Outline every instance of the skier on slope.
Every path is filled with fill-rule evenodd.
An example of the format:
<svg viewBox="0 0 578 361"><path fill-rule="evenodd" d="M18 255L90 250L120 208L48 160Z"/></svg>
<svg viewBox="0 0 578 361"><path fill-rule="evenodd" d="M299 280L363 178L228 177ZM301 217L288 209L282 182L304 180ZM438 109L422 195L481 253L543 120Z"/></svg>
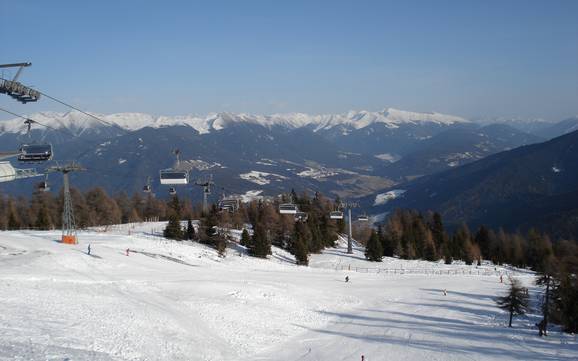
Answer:
<svg viewBox="0 0 578 361"><path fill-rule="evenodd" d="M92 245L88 244L87 254L90 255L91 253L91 246Z"/></svg>
<svg viewBox="0 0 578 361"><path fill-rule="evenodd" d="M126 250L126 256L129 256L130 249L128 247Z"/></svg>
<svg viewBox="0 0 578 361"><path fill-rule="evenodd" d="M345 278L345 282L348 283L349 281L349 276L346 276Z"/></svg>

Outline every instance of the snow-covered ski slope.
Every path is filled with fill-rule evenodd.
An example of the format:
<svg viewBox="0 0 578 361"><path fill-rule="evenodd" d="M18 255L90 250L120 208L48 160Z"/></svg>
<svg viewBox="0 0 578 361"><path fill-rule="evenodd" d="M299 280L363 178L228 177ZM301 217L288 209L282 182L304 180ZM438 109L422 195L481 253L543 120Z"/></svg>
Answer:
<svg viewBox="0 0 578 361"><path fill-rule="evenodd" d="M507 317L494 305L494 297L507 288L495 274L486 276L462 272L466 266L390 259L379 265L363 261L360 249L347 256L342 246L311 257L311 268L292 265L293 257L277 248L268 260L254 259L244 254L241 246L228 249L226 258L219 258L214 250L198 244L164 241L149 234L162 229L162 223L115 227L106 231L80 232L80 244L72 246L56 243L60 233L31 231L0 232L0 360L360 360L362 354L368 361L383 360L578 360L578 343L575 336L551 332L550 337L539 339L533 327L538 315L516 318L512 329L505 328ZM386 269L423 270L414 274L366 272L368 266ZM528 286L532 283L531 273L515 272ZM462 270L459 274L433 274L432 270ZM85 254L90 242L93 255ZM352 280L348 283L343 282L346 275Z"/></svg>

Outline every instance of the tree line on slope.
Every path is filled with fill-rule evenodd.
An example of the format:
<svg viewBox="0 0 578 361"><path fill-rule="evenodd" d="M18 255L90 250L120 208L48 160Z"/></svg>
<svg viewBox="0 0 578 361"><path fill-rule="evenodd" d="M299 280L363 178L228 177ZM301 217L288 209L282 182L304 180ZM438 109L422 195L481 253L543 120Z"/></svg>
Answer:
<svg viewBox="0 0 578 361"><path fill-rule="evenodd" d="M232 212L222 211L214 203L206 214L199 213L200 224L195 228L189 218L186 227L182 227L183 214L178 197L173 197L168 208L168 217L169 221L165 230L165 237L173 239L190 239L214 246L220 252L224 251L226 241L229 236L228 231L232 229L242 230L240 244L247 248L249 255L264 258L271 254L271 245L285 249L295 256L296 263L300 265L308 265L310 253L318 253L325 248L334 246L339 234L345 230L345 220L330 220L329 213L337 208L339 200L332 201L317 193L312 197L305 193L299 197L293 190L292 195L284 195L280 198L270 201L254 200L245 204L240 204L238 208ZM301 211L307 212L307 219L297 220L293 214L279 214L278 210L279 204L289 202L290 198ZM251 235L247 229L253 230Z"/></svg>
<svg viewBox="0 0 578 361"><path fill-rule="evenodd" d="M219 210L215 203L205 215L202 211L200 205L193 206L189 200L174 196L167 200L156 199L152 194L143 195L136 193L130 197L123 192L111 197L100 186L83 192L72 187L71 194L77 228L82 229L95 226L103 226L147 220L169 221L165 236L174 239L194 239L213 246L222 252L228 235L224 229L243 229L248 223L253 233L245 243L251 255L263 257L271 253L271 244L288 250L294 254L299 264L307 265L309 254L320 252L323 248L333 245L337 238L337 234L345 230L345 220L329 220L329 213L338 208L339 199L332 201L317 193L312 198L306 193L300 196L293 192L273 201L253 201L247 204L241 203L238 209L232 213ZM35 191L30 199L0 195L0 230L36 229L47 230L60 228L62 223L63 194ZM307 220L296 222L293 215L281 215L277 210L280 203L286 203L291 201L298 206L299 210L307 212ZM369 234L367 227L355 227L360 239ZM179 223L183 220L190 220L184 230ZM200 226L194 227L192 223L193 218L200 220Z"/></svg>
<svg viewBox="0 0 578 361"><path fill-rule="evenodd" d="M545 331L550 319L562 325L566 332L578 332L578 244L572 240L561 240L553 243L548 235L531 229L525 234L517 233L508 233L501 229L497 231L482 226L473 234L465 223L451 234L444 229L443 221L439 213L431 212L425 214L412 210L396 210L377 231L373 231L366 245L366 258L371 261L381 261L384 256L435 261L443 259L446 264L451 264L455 260L461 260L470 265L475 263L480 264L482 259L489 260L498 265L507 264L522 268L530 268L538 273L537 284L544 287L543 312L544 318L540 326ZM520 286L512 281L511 292L499 303L513 313L522 312L526 306L520 292Z"/></svg>
<svg viewBox="0 0 578 361"><path fill-rule="evenodd" d="M368 242L366 255L368 259L378 261L384 256L390 257L394 256L404 259L422 259L432 261L444 260L446 264L451 264L453 260L461 260L470 265L476 263L480 264L482 259L489 260L496 264L508 264L523 268L529 267L538 271L544 268L543 259L553 253L553 245L548 235L532 229L525 234L519 233L508 233L501 229L496 231L484 226L480 227L475 233L464 223L452 233L446 231L442 218L438 212L429 212L425 214L414 210L408 210L398 209L381 225L372 234ZM575 243L572 241L561 241L556 244Z"/></svg>
<svg viewBox="0 0 578 361"><path fill-rule="evenodd" d="M111 198L101 187L96 187L85 192L81 192L74 188L70 189L77 228L81 229L94 226L99 226L133 222L138 222L149 219L165 219L168 206L165 201L157 199L150 194L144 197L139 192L130 197L125 193L120 193ZM0 230L33 229L46 230L60 228L62 223L63 196L62 192L55 194L48 192L35 191L30 199L8 197L0 194ZM185 207L189 215L193 213L193 208L189 205Z"/></svg>

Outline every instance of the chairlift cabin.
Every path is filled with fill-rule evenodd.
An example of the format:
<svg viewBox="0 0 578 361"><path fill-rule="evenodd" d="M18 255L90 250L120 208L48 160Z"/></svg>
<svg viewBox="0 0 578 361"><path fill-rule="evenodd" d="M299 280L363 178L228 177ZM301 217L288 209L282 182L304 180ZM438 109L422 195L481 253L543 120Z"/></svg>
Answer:
<svg viewBox="0 0 578 361"><path fill-rule="evenodd" d="M169 190L169 195L176 195L176 193L177 193L175 188L174 187L170 187Z"/></svg>
<svg viewBox="0 0 578 361"><path fill-rule="evenodd" d="M35 163L40 162L50 161L53 157L52 144L23 144L20 148L20 153L17 159L21 162Z"/></svg>
<svg viewBox="0 0 578 361"><path fill-rule="evenodd" d="M165 185L177 185L188 184L189 180L189 176L187 171L183 171L172 169L166 169L160 171L160 184Z"/></svg>
<svg viewBox="0 0 578 361"><path fill-rule="evenodd" d="M330 213L330 219L340 220L343 219L343 212L341 211L333 211L331 212Z"/></svg>
<svg viewBox="0 0 578 361"><path fill-rule="evenodd" d="M294 204L288 203L284 203L286 204L280 204L279 207L279 213L282 214L293 214L293 215L297 214L298 210L297 206Z"/></svg>
<svg viewBox="0 0 578 361"><path fill-rule="evenodd" d="M39 191L43 192L47 192L51 190L50 189L49 185L47 181L42 181L44 182L40 182L37 187Z"/></svg>
<svg viewBox="0 0 578 361"><path fill-rule="evenodd" d="M152 189L151 184L151 179L150 175L147 179L146 183L143 187L143 192L146 193L151 193Z"/></svg>
<svg viewBox="0 0 578 361"><path fill-rule="evenodd" d="M226 211L230 213L234 213L239 207L239 201L236 199L224 199L219 202L219 209L222 211Z"/></svg>
<svg viewBox="0 0 578 361"><path fill-rule="evenodd" d="M306 222L308 218L308 217L307 213L299 211L295 213L295 220L297 221Z"/></svg>

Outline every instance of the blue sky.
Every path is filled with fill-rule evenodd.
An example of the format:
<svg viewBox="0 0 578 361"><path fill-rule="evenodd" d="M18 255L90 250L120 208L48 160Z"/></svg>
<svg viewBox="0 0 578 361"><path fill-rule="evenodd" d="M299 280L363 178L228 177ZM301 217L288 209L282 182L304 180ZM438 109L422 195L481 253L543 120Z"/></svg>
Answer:
<svg viewBox="0 0 578 361"><path fill-rule="evenodd" d="M290 112L335 113L353 109L379 110L387 106L416 111L437 111L469 117L522 117L558 120L578 113L578 1L487 0L483 1L96 1L0 1L0 63L31 61L34 65L24 71L22 81L88 110L103 113L132 111L156 114L203 114L222 111L260 113ZM35 104L21 105L4 96L0 105L21 113L66 109L45 99Z"/></svg>

